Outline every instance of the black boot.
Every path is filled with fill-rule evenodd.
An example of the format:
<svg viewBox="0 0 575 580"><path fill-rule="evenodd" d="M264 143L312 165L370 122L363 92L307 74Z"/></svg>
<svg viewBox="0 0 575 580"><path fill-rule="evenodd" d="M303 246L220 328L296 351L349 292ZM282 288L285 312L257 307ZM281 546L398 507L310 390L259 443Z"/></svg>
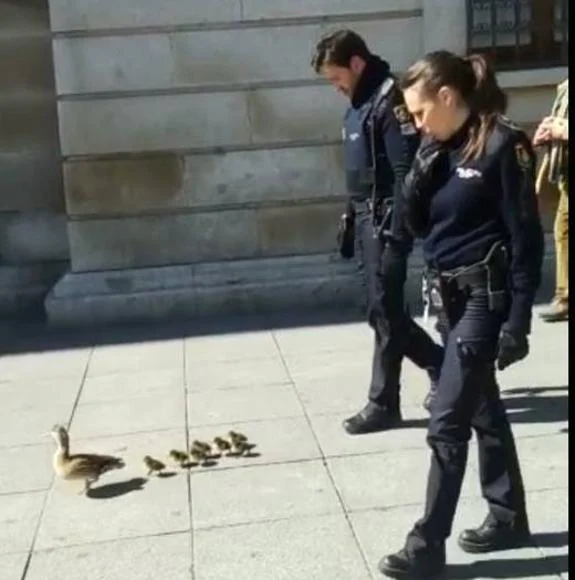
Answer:
<svg viewBox="0 0 575 580"><path fill-rule="evenodd" d="M490 514L479 528L464 530L459 537L458 543L462 550L469 553L484 553L503 550L519 548L530 544L531 536L527 523L515 523L498 522Z"/></svg>
<svg viewBox="0 0 575 580"><path fill-rule="evenodd" d="M343 428L350 434L364 434L386 430L399 426L402 420L400 412L398 408L383 407L370 401L360 412L353 416L348 418L343 421Z"/></svg>
<svg viewBox="0 0 575 580"><path fill-rule="evenodd" d="M383 558L379 564L379 570L385 575L391 578L401 579L406 578L417 578L429 580L441 576L446 569L445 546L431 552L427 552L423 554L419 553L415 556L410 554L404 549L395 554L389 555Z"/></svg>

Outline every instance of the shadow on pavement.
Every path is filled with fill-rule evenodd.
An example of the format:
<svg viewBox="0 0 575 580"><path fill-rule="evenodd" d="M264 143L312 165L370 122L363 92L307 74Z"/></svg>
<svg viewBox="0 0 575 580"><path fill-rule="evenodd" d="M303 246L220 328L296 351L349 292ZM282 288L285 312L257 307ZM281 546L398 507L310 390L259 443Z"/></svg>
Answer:
<svg viewBox="0 0 575 580"><path fill-rule="evenodd" d="M533 559L522 559L518 558L500 559L489 561L478 561L468 565L457 565L449 566L447 570L447 577L451 579L461 579L490 578L494 579L529 578L554 575L568 572L568 556L550 556Z"/></svg>
<svg viewBox="0 0 575 580"><path fill-rule="evenodd" d="M541 423L560 422L568 420L568 386L554 386L550 387L530 387L504 390L504 402L511 424L536 422ZM558 393L553 395L537 396L547 393Z"/></svg>
<svg viewBox="0 0 575 580"><path fill-rule="evenodd" d="M89 490L85 495L91 499L109 499L127 494L136 491L142 490L148 479L139 477L124 481L103 485Z"/></svg>

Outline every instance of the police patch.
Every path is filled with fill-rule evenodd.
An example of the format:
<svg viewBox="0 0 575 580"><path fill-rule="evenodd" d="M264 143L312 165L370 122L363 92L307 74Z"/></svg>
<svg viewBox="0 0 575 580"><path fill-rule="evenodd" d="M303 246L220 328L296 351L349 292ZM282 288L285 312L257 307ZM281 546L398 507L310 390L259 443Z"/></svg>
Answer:
<svg viewBox="0 0 575 580"><path fill-rule="evenodd" d="M413 135L417 133L415 126L412 121L412 119L405 105L399 105L393 108L393 112L400 126L400 130L402 135Z"/></svg>
<svg viewBox="0 0 575 580"><path fill-rule="evenodd" d="M531 159L525 147L522 143L515 143L515 152L517 161L519 166L524 170L529 170L531 166Z"/></svg>
<svg viewBox="0 0 575 580"><path fill-rule="evenodd" d="M393 111L397 121L401 124L411 123L411 118L407 109L405 105L399 105L394 107Z"/></svg>

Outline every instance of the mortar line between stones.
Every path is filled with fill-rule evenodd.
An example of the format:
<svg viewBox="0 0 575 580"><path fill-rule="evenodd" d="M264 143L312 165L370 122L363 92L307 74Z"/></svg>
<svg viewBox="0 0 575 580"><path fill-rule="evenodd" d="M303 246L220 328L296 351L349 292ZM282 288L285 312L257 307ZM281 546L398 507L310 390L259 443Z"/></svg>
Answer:
<svg viewBox="0 0 575 580"><path fill-rule="evenodd" d="M42 523L46 506L54 485L55 477L52 472L52 475L49 486L45 493L38 519L34 532L28 554L21 577L21 580L25 580L28 573L40 527ZM79 389L75 399L73 405L66 427L69 430L79 402L85 383L94 350L94 345L91 345L86 364L80 383Z"/></svg>
<svg viewBox="0 0 575 580"><path fill-rule="evenodd" d="M285 359L280 347L274 330L272 330L272 336L286 373L290 380L291 384L302 410L307 423L321 455L321 460L337 498L344 516L368 575L373 580L375 580L368 561L352 523L340 492L336 485L332 474L327 463L327 460L308 413Z"/></svg>
<svg viewBox="0 0 575 580"><path fill-rule="evenodd" d="M191 559L190 570L190 579L194 580L195 576L194 529L193 518L191 483L191 475L190 470L187 470L186 477L187 489L188 511L190 526L190 555ZM190 426L189 422L188 399L187 363L186 352L186 337L182 336L183 360L183 383L184 403L185 425L185 436L186 452L190 449L189 432Z"/></svg>

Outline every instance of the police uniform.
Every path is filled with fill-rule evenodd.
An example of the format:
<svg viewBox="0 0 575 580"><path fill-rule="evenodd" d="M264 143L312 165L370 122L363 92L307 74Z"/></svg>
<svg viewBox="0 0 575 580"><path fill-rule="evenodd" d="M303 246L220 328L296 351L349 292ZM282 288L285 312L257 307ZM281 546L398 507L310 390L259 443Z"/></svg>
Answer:
<svg viewBox="0 0 575 580"><path fill-rule="evenodd" d="M462 161L470 127L476 120L471 116L455 136L432 152L424 153L427 143L423 142L405 187L408 223L424 240L424 253L432 284L439 292L446 324L446 349L437 392L431 411L427 440L433 452L428 480L425 512L408 536L403 551L383 559L379 567L388 576L400 578L423 572L426 578L442 572L445 565L445 540L449 537L466 467L469 440L473 429L477 436L482 494L489 506L488 517L478 529L463 531L458 541L462 549L469 552L483 552L520 546L529 538L524 488L512 433L496 380L495 367L501 369L526 356L535 293L540 283L543 254L543 235L535 193L535 158L527 136L504 118L499 118L487 142L484 155L477 160ZM426 166L422 160L426 157L433 160Z"/></svg>
<svg viewBox="0 0 575 580"><path fill-rule="evenodd" d="M348 210L354 217L356 253L367 295L368 321L376 333L368 404L360 413L344 421L344 427L350 434L363 433L388 428L400 421L399 395L401 362L404 355L411 359L416 365L428 371L432 380L438 376L444 349L434 343L427 333L408 316L404 302L404 285L407 273L407 257L412 247L413 238L403 222L401 188L419 142L418 134L408 114L387 63L377 57L372 57L368 62L357 86L344 119L343 136L347 186L350 206ZM373 227L387 230L377 235Z"/></svg>

